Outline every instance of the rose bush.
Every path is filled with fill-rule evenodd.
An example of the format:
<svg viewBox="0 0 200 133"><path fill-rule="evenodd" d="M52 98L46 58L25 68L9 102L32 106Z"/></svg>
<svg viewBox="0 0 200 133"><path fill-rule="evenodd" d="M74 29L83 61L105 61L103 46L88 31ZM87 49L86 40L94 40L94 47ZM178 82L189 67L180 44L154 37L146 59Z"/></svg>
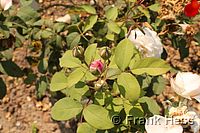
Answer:
<svg viewBox="0 0 200 133"><path fill-rule="evenodd" d="M142 1L128 0L127 1L121 0L113 2L113 5L100 6L98 1L94 2L94 6L88 5L69 5L69 12L63 17L53 20L41 18L41 10L32 0L20 0L20 7L13 5L11 9L12 1L5 1L1 0L1 6L5 11L1 10L1 42L2 40L0 69L1 73L16 77L25 76L25 84L36 84L37 92L37 96L40 100L45 94L45 92L48 88L56 98L56 102L53 106L51 112L52 118L59 121L66 120L77 119L77 132L138 132L136 131L144 132L146 127L147 132L151 132L158 128L154 124L150 126L127 122L127 116L142 117L150 117L148 121L152 119L156 116L163 122L164 118L159 116L161 108L151 96L160 95L165 87L166 82L162 75L170 71L171 67L161 58L161 54L164 52L161 40L164 36L158 36L157 32L161 32L161 30L167 28L168 24L159 19L156 15L160 8L160 3L143 3ZM199 76L190 73L188 74L178 73L176 79L171 79L171 85L178 94L186 98L199 98ZM34 73L32 69L22 70L13 62L10 53L17 47L22 47L23 42L27 43L31 54L25 57L31 66L37 66L38 73ZM179 125L172 125L167 126L162 123L159 129L164 132L168 132L175 131L179 132L183 130L183 127ZM0 99L5 95L5 83L0 79L1 90ZM196 118L194 131L199 130L198 118ZM175 44L182 42L183 37L179 40L175 36ZM113 116L119 116L119 121L117 124ZM148 23L151 26L144 26L144 22ZM12 46L8 45L8 41L11 41ZM192 84L190 89L188 84Z"/></svg>

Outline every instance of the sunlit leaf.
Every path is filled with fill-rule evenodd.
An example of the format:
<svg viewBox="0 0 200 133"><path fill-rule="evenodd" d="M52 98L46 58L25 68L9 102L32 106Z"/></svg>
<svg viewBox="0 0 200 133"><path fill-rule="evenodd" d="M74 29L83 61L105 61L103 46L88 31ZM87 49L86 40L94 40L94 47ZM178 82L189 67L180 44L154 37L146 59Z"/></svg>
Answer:
<svg viewBox="0 0 200 133"><path fill-rule="evenodd" d="M82 8L87 12L91 14L96 14L96 9L90 5L81 5L80 7Z"/></svg>
<svg viewBox="0 0 200 133"><path fill-rule="evenodd" d="M98 105L91 104L89 105L85 108L84 107L83 114L85 119L89 124L98 129L104 130L107 129L113 128L114 126L109 116L109 112L104 108L103 107Z"/></svg>
<svg viewBox="0 0 200 133"><path fill-rule="evenodd" d="M79 102L67 97L62 99L61 99L55 103L53 107L52 106L51 114L52 118L56 120L68 120L74 117L76 117L76 115L77 115L81 112L83 108L81 104Z"/></svg>
<svg viewBox="0 0 200 133"><path fill-rule="evenodd" d="M122 95L127 99L131 101L134 101L138 99L140 95L140 88L139 84L137 80L134 76L129 73L123 73L119 75L117 80L118 86L119 84L119 89Z"/></svg>
<svg viewBox="0 0 200 133"><path fill-rule="evenodd" d="M134 47L132 43L132 42L129 41L131 40L125 39L121 41L117 46L115 50L115 62L119 68L123 71L128 67L131 59L134 53Z"/></svg>
<svg viewBox="0 0 200 133"><path fill-rule="evenodd" d="M88 65L90 64L92 60L94 60L96 54L96 50L97 44L92 44L90 45L89 45L85 51L84 56L85 56L85 60Z"/></svg>
<svg viewBox="0 0 200 133"><path fill-rule="evenodd" d="M63 55L61 59L60 57L60 65L61 67L74 68L82 66L81 65L81 61L77 58L75 58L72 54L72 50L67 50L69 51L66 51L64 55Z"/></svg>
<svg viewBox="0 0 200 133"><path fill-rule="evenodd" d="M77 133L96 133L96 130L98 129L96 129L87 123L85 122L83 123L82 123L78 126Z"/></svg>
<svg viewBox="0 0 200 133"><path fill-rule="evenodd" d="M115 21L118 15L118 11L117 7L111 7L107 10L106 10L105 14L107 19L114 21Z"/></svg>
<svg viewBox="0 0 200 133"><path fill-rule="evenodd" d="M52 91L56 91L61 90L67 87L68 87L67 80L67 78L64 72L62 71L60 72L58 72L54 74L51 80L50 86L50 90Z"/></svg>
<svg viewBox="0 0 200 133"><path fill-rule="evenodd" d="M158 58L148 57L150 58L145 58L140 60L135 63L134 64L134 65L131 70L132 73L139 75L146 73L150 75L155 76L163 74L170 70L172 68L163 60Z"/></svg>
<svg viewBox="0 0 200 133"><path fill-rule="evenodd" d="M92 28L97 21L98 16L96 15L91 15L86 21L85 27L84 28L84 32L83 30L84 33Z"/></svg>

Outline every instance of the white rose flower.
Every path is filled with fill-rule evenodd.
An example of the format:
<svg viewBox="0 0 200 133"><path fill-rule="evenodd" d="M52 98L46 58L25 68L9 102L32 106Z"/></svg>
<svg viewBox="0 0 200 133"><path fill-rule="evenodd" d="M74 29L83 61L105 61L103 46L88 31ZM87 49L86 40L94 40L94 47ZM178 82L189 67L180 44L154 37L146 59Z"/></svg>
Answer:
<svg viewBox="0 0 200 133"><path fill-rule="evenodd" d="M12 6L12 0L0 0L0 4L2 9L7 10Z"/></svg>
<svg viewBox="0 0 200 133"><path fill-rule="evenodd" d="M199 102L200 102L200 76L196 74L194 74L190 72L178 72L178 74L176 76L175 81L172 77L170 81L171 85L171 86L176 93L181 96L188 99L194 98L195 99Z"/></svg>
<svg viewBox="0 0 200 133"><path fill-rule="evenodd" d="M144 33L140 30L137 28L133 30L132 30L129 36L128 35L128 39L130 39L139 51L142 52L145 57L156 57L160 58L163 51L163 46L160 39L155 31L153 31L148 28L143 28Z"/></svg>
<svg viewBox="0 0 200 133"><path fill-rule="evenodd" d="M65 16L57 18L56 21L58 22L69 23L67 24L71 23L71 16L68 14L65 15Z"/></svg>
<svg viewBox="0 0 200 133"><path fill-rule="evenodd" d="M183 131L183 127L180 125L173 124L175 123L171 121L173 119L169 119L159 115L155 115L152 117L148 118L145 124L145 128L147 132L148 133L182 133Z"/></svg>
<svg viewBox="0 0 200 133"><path fill-rule="evenodd" d="M178 124L181 124L186 125L187 123L190 124L191 129L193 132L194 133L199 133L200 125L200 121L199 117L197 113L193 111L188 111L187 106L184 106L180 107L171 107L169 110L169 116L171 117L178 122L178 119L180 123Z"/></svg>

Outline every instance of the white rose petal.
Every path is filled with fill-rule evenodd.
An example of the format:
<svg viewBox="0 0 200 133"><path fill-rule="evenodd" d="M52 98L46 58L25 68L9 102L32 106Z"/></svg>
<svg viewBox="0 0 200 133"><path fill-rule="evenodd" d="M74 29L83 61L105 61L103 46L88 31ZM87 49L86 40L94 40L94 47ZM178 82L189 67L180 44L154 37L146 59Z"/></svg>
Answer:
<svg viewBox="0 0 200 133"><path fill-rule="evenodd" d="M148 118L145 124L145 128L147 132L148 133L182 133L183 131L183 130L182 126L173 124L168 121L170 120L166 120L168 119L162 116L156 115L155 115L152 117Z"/></svg>
<svg viewBox="0 0 200 133"><path fill-rule="evenodd" d="M1 8L5 9L3 10L8 10L12 5L12 0L0 0Z"/></svg>
<svg viewBox="0 0 200 133"><path fill-rule="evenodd" d="M193 122L195 123L191 125L191 130L192 128L193 133L199 133L200 125L200 119L198 118L196 118L196 120L195 118Z"/></svg>
<svg viewBox="0 0 200 133"><path fill-rule="evenodd" d="M176 76L175 81L172 77L170 80L171 86L175 92L179 95L188 99L194 98L200 102L200 76L196 74L194 74L190 72L178 72L178 74Z"/></svg>
<svg viewBox="0 0 200 133"><path fill-rule="evenodd" d="M133 30L132 30L129 36L128 35L128 39L130 39L134 44L139 51L142 52L145 57L156 57L160 58L163 51L163 47L161 41L156 32L151 30L148 28L143 28L144 33L140 30L137 28Z"/></svg>
<svg viewBox="0 0 200 133"><path fill-rule="evenodd" d="M71 16L68 14L65 15L65 16L57 18L56 21L58 22L69 23L67 24L71 23Z"/></svg>
<svg viewBox="0 0 200 133"><path fill-rule="evenodd" d="M187 27L191 26L188 24L180 24L178 25L182 28L183 32L186 32Z"/></svg>
<svg viewBox="0 0 200 133"><path fill-rule="evenodd" d="M200 121L199 117L196 112L192 111L189 111L183 116L184 118L189 120L189 119L193 120L191 124L190 125L193 132L194 133L199 133L200 125Z"/></svg>

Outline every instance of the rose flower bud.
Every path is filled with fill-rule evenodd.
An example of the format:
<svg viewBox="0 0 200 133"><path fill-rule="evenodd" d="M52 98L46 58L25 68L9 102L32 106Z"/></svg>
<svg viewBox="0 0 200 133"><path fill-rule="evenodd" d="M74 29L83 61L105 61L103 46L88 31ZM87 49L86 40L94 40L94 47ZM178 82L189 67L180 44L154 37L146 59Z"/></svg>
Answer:
<svg viewBox="0 0 200 133"><path fill-rule="evenodd" d="M0 5L3 10L8 10L12 5L12 0L0 0Z"/></svg>
<svg viewBox="0 0 200 133"><path fill-rule="evenodd" d="M104 65L103 64L101 61L102 60L97 60L93 61L90 65L90 67L89 67L91 72L95 74L97 74L97 72L100 73L102 73Z"/></svg>
<svg viewBox="0 0 200 133"><path fill-rule="evenodd" d="M190 72L178 72L178 74L176 76L175 81L172 77L170 81L172 89L179 95L185 98L189 99L193 98L197 100L199 103L200 101L200 76L196 74L194 74Z"/></svg>
<svg viewBox="0 0 200 133"><path fill-rule="evenodd" d="M109 59L111 55L111 51L109 47L103 47L100 51L100 56L105 60Z"/></svg>
<svg viewBox="0 0 200 133"><path fill-rule="evenodd" d="M79 58L83 58L84 52L84 48L80 46L76 46L78 47L74 47L72 51L73 56Z"/></svg>
<svg viewBox="0 0 200 133"><path fill-rule="evenodd" d="M197 15L200 7L200 5L197 0L192 0L190 4L189 2L185 7L184 10L184 14L188 17L193 17Z"/></svg>

